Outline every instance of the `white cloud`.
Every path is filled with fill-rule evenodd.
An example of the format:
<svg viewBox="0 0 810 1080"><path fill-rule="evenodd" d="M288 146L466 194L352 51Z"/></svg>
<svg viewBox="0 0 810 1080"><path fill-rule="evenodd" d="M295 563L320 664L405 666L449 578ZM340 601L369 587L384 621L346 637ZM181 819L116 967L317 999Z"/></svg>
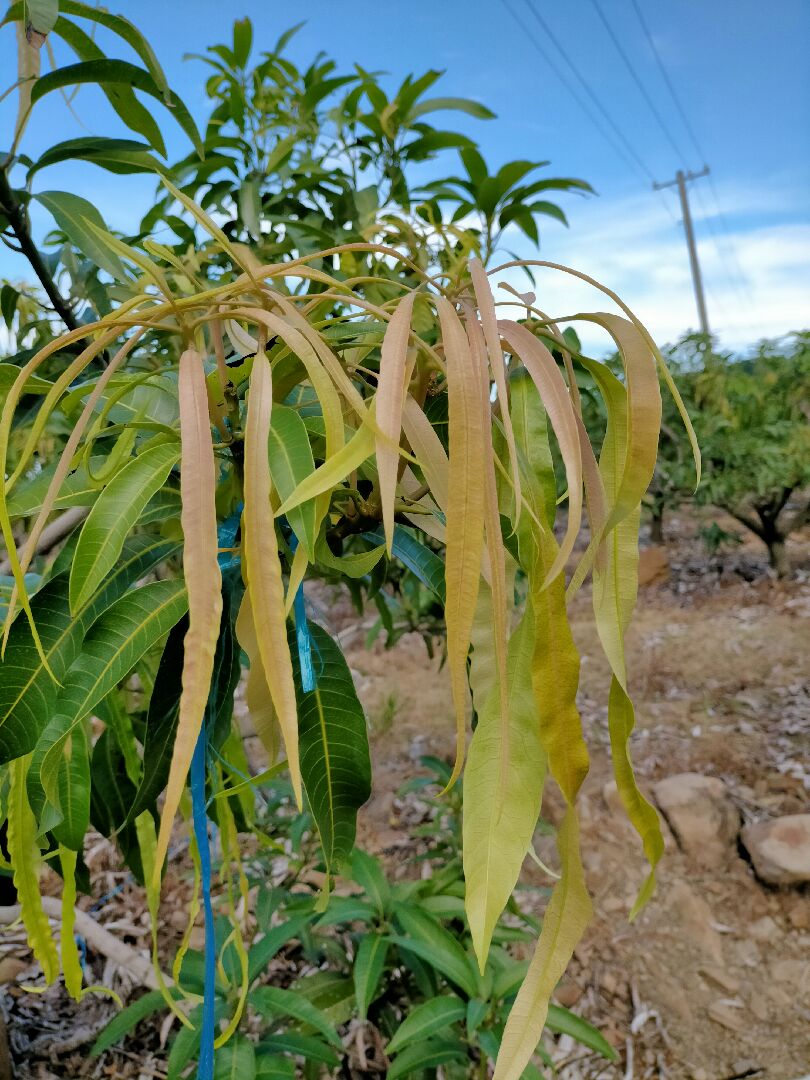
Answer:
<svg viewBox="0 0 810 1080"><path fill-rule="evenodd" d="M724 348L743 349L760 338L810 326L810 227L801 211L801 197L793 188L770 186L766 199L761 191L741 187L722 190L719 197L730 215L727 235L707 198L694 215L700 259L706 290L710 326ZM619 199L598 198L568 209L572 228L564 232L551 223L543 231L543 259L564 263L586 273L615 291L648 327L657 342L671 342L698 324L687 251L679 216L674 222L662 201L646 195ZM540 269L537 280L538 306L560 316L582 310L618 310L606 296L566 275ZM609 347L609 341L599 329L582 323L580 336L588 348L600 353ZM522 272L512 270L500 277L522 290L528 287ZM739 269L734 262L731 250L736 251ZM712 222L716 241L707 227ZM506 245L514 249L515 237Z"/></svg>

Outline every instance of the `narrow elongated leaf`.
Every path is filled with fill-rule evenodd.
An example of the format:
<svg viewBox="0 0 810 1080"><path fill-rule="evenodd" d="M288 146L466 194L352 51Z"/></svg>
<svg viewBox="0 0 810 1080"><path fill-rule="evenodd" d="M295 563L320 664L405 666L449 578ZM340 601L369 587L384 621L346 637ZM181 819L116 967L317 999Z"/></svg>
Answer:
<svg viewBox="0 0 810 1080"><path fill-rule="evenodd" d="M408 350L414 294L409 292L398 305L387 326L381 349L380 368L376 399L376 417L381 433L376 442L376 455L384 530L389 557L393 540L395 491L400 458L397 449L399 443L403 408L415 356Z"/></svg>
<svg viewBox="0 0 810 1080"><path fill-rule="evenodd" d="M68 574L60 574L49 582L32 600L32 609L40 631L45 656L55 678L64 683L66 673L78 655L83 638L100 615L125 593L128 587L177 551L180 546L175 542L149 536L138 536L127 541L118 564L108 576L101 589L71 616L68 601ZM18 619L11 630L0 682L0 762L31 752L53 711L59 687L50 674L38 652L27 622Z"/></svg>
<svg viewBox="0 0 810 1080"><path fill-rule="evenodd" d="M583 876L579 850L579 832L574 810L569 806L557 836L562 866L562 876L553 893L544 917L541 935L527 974L507 1020L495 1069L494 1080L519 1080L536 1048L546 1021L550 996L569 963L571 955L591 917L591 907Z"/></svg>
<svg viewBox="0 0 810 1080"><path fill-rule="evenodd" d="M91 1051L91 1056L97 1056L112 1046L136 1027L143 1020L166 1007L163 993L159 990L152 990L143 995L116 1014L104 1028L93 1044Z"/></svg>
<svg viewBox="0 0 810 1080"><path fill-rule="evenodd" d="M371 455L374 447L374 433L370 426L364 425L356 431L349 442L297 486L293 493L280 506L278 514L286 514L306 501L331 490L343 481Z"/></svg>
<svg viewBox="0 0 810 1080"><path fill-rule="evenodd" d="M391 890L390 885L377 859L360 849L356 849L352 852L351 861L351 878L358 883L373 902L378 912L382 915L387 914L391 898Z"/></svg>
<svg viewBox="0 0 810 1080"><path fill-rule="evenodd" d="M574 412L566 385L549 350L523 326L506 320L499 320L498 325L501 335L522 360L537 388L555 432L565 467L568 490L568 519L565 537L554 562L548 572L548 582L557 576L563 569L572 551L581 524L582 508L582 462L580 442Z"/></svg>
<svg viewBox="0 0 810 1080"><path fill-rule="evenodd" d="M440 297L437 302L447 361L449 408L449 488L447 508L447 536L445 566L446 599L447 658L456 722L456 758L450 785L457 779L463 764L468 696L466 668L479 585L484 536L484 489L481 481L485 468L485 438L481 380L477 374L472 378L473 364L468 341L456 312L449 302Z"/></svg>
<svg viewBox="0 0 810 1080"><path fill-rule="evenodd" d="M124 265L119 258L100 242L97 235L87 225L88 220L106 232L106 226L97 208L85 199L72 193L55 191L39 192L34 196L53 216L58 226L79 249L92 262L108 272L112 277L122 282L128 279Z"/></svg>
<svg viewBox="0 0 810 1080"><path fill-rule="evenodd" d="M617 1055L615 1050L597 1028L565 1008L551 1003L548 1008L546 1023L548 1029L557 1033L569 1035L582 1045L592 1049L607 1059L613 1061L617 1061Z"/></svg>
<svg viewBox="0 0 810 1080"><path fill-rule="evenodd" d="M371 770L365 717L354 687L349 669L338 646L322 628L310 622L309 629L312 638L316 685L314 690L306 693L302 688L294 632L290 630L290 647L293 652L298 710L302 777L321 841L327 872L334 871L350 854L354 845L357 811L370 796Z"/></svg>
<svg viewBox="0 0 810 1080"><path fill-rule="evenodd" d="M180 358L179 383L180 406L182 525L184 537L184 575L188 598L189 628L186 634L178 724L158 837L152 887L158 886L176 814L207 705L222 610L221 577L217 556L218 550L217 520L215 503L216 471L208 412L204 370L201 355L188 349Z"/></svg>
<svg viewBox="0 0 810 1080"><path fill-rule="evenodd" d="M59 844L75 852L82 850L90 819L90 770L89 747L86 733L82 724L76 724L61 747L61 754L56 773L57 804L62 819L52 830Z"/></svg>
<svg viewBox="0 0 810 1080"><path fill-rule="evenodd" d="M236 624L236 632L240 645L248 657L249 667L245 689L245 701L253 727L267 754L271 765L275 764L280 748L279 729L272 698L262 664L251 606L250 593L245 591Z"/></svg>
<svg viewBox="0 0 810 1080"><path fill-rule="evenodd" d="M60 846L59 853L63 883L62 906L62 919L60 933L60 950L65 988L74 1000L81 1001L83 973L76 939L74 935L76 892L76 874L77 852Z"/></svg>
<svg viewBox="0 0 810 1080"><path fill-rule="evenodd" d="M500 772L501 751L500 696L496 682L489 691L471 742L464 774L463 854L467 916L480 969L483 974L492 933L516 883L538 820L545 773L545 756L540 742L538 709L533 692L531 673L535 631L532 611L528 609L510 640L507 672L508 716L512 748L507 786L502 790Z"/></svg>
<svg viewBox="0 0 810 1080"><path fill-rule="evenodd" d="M396 1061L392 1063L387 1072L388 1080L396 1080L400 1077L422 1073L426 1070L433 1069L443 1064L465 1061L467 1057L467 1049L460 1040L443 1040L435 1039L411 1045L399 1054Z"/></svg>
<svg viewBox="0 0 810 1080"><path fill-rule="evenodd" d="M253 991L250 996L251 1003L264 1017L271 1018L281 1016L290 1017L316 1030L334 1046L343 1046L340 1037L333 1024L328 1021L319 1009L295 990L287 990L272 986L262 986Z"/></svg>
<svg viewBox="0 0 810 1080"><path fill-rule="evenodd" d="M435 998L424 1002L412 1009L405 1018L386 1047L386 1052L390 1054L397 1053L411 1043L420 1042L441 1031L466 1017L466 1004L454 994Z"/></svg>
<svg viewBox="0 0 810 1080"><path fill-rule="evenodd" d="M385 938L377 934L367 934L360 941L353 967L353 975L357 1005L360 1019L364 1021L367 1016L368 1007L374 1001L387 958L388 943Z"/></svg>
<svg viewBox="0 0 810 1080"><path fill-rule="evenodd" d="M425 413L412 397L408 396L405 400L402 417L403 430L417 459L437 505L446 513L449 496L449 465L446 451L435 429Z"/></svg>
<svg viewBox="0 0 810 1080"><path fill-rule="evenodd" d="M31 96L32 104L51 92L64 87L92 83L106 87L118 84L142 91L162 101L163 95L150 74L141 68L122 60L108 59L95 59L58 68L38 79L33 88ZM187 108L177 94L172 94L171 113L192 142L200 157L204 156L203 144L195 124ZM158 150L163 153L163 147L157 146Z"/></svg>
<svg viewBox="0 0 810 1080"><path fill-rule="evenodd" d="M94 505L81 530L72 565L70 577L70 602L72 611L77 611L98 588L117 561L127 535L150 500L164 484L169 472L179 458L179 448L170 442L146 449L119 472L107 486Z"/></svg>
<svg viewBox="0 0 810 1080"><path fill-rule="evenodd" d="M491 119L496 116L489 108L475 101L464 98L443 96L423 100L412 107L409 112L409 119L414 120L430 112L442 110L460 111L480 119Z"/></svg>
<svg viewBox="0 0 810 1080"><path fill-rule="evenodd" d="M7 840L10 863L14 869L13 882L21 904L22 918L29 944L48 984L56 979L59 968L59 960L47 917L43 910L39 887L39 875L42 864L40 849L36 839L36 823L28 801L26 779L31 757L26 756L15 759L9 767L10 782L7 815L8 825Z"/></svg>
<svg viewBox="0 0 810 1080"><path fill-rule="evenodd" d="M52 724L64 720L63 732L48 749L43 760L41 780L49 799L55 806L59 805L58 779L63 748L86 716L132 669L143 654L166 634L187 610L186 592L183 581L169 580L149 584L124 595L96 621L84 641L81 653L66 674L64 684L54 703Z"/></svg>
<svg viewBox="0 0 810 1080"><path fill-rule="evenodd" d="M397 904L395 908L396 920L409 937L394 939L397 943L415 952L471 997L476 994L476 977L469 958L456 938L441 926L430 916L416 907Z"/></svg>
<svg viewBox="0 0 810 1080"><path fill-rule="evenodd" d="M129 139L121 139L94 137L82 137L63 141L51 147L35 161L28 171L29 180L38 170L65 160L85 160L115 173L155 172L159 162L149 153L150 148L148 144Z"/></svg>
<svg viewBox="0 0 810 1080"><path fill-rule="evenodd" d="M269 464L272 483L282 502L289 497L300 483L315 471L315 467L307 429L297 411L285 406L273 404L268 442ZM314 552L318 521L316 503L312 501L298 506L287 513L288 521L296 536L303 545L310 562L314 561Z"/></svg>
<svg viewBox="0 0 810 1080"><path fill-rule="evenodd" d="M340 1058L332 1048L321 1040L315 1037L289 1031L272 1035L263 1039L257 1049L261 1053L267 1052L274 1053L286 1053L303 1057L306 1061L321 1063L333 1069L338 1067L340 1063Z"/></svg>
<svg viewBox="0 0 810 1080"><path fill-rule="evenodd" d="M293 790L300 807L302 800L301 775L298 741L299 737L292 663L287 642L283 583L271 501L271 476L268 458L268 445L273 404L271 368L266 354L260 351L255 357L252 371L245 431L245 504L243 516L244 549L247 566L247 584L261 662L285 745Z"/></svg>
<svg viewBox="0 0 810 1080"><path fill-rule="evenodd" d="M244 1036L237 1033L227 1043L216 1050L214 1061L214 1080L255 1080L256 1074L256 1060L254 1044Z"/></svg>

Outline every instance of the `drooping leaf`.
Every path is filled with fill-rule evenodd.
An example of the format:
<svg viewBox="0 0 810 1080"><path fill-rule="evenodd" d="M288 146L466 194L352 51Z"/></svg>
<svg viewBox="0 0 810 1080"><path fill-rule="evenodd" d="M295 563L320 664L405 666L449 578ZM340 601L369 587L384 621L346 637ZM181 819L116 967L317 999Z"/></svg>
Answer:
<svg viewBox="0 0 810 1080"><path fill-rule="evenodd" d="M463 850L467 916L480 968L483 974L492 933L512 892L530 845L539 814L545 771L545 756L540 742L538 710L533 691L531 673L535 631L532 611L528 610L510 639L507 674L511 754L507 786L502 790L500 782L500 698L496 678L478 715L478 722L470 745L464 776Z"/></svg>
<svg viewBox="0 0 810 1080"><path fill-rule="evenodd" d="M13 761L9 768L10 780L7 815L8 824L7 841L10 863L14 869L13 882L20 901L23 923L30 946L48 984L54 982L59 970L59 960L47 917L43 910L39 886L39 876L42 864L40 849L36 839L36 822L28 801L26 779L31 757L23 756Z"/></svg>
<svg viewBox="0 0 810 1080"><path fill-rule="evenodd" d="M376 440L376 455L384 531L389 557L393 540L395 491L400 460L398 450L403 408L415 356L408 351L414 294L409 292L398 305L387 327L381 348L380 369L376 399L376 418L381 433Z"/></svg>
<svg viewBox="0 0 810 1080"><path fill-rule="evenodd" d="M448 1040L432 1039L424 1042L414 1043L400 1053L388 1069L388 1080L396 1080L400 1077L422 1073L426 1070L445 1064L465 1061L468 1055L465 1044L459 1040Z"/></svg>
<svg viewBox="0 0 810 1080"><path fill-rule="evenodd" d="M246 581L261 662L286 750L293 790L300 806L302 800L298 721L292 663L287 641L283 585L273 511L270 500L272 486L268 452L273 404L271 368L266 354L260 351L255 358L252 371L245 431L245 503L243 515L244 557L246 564Z"/></svg>

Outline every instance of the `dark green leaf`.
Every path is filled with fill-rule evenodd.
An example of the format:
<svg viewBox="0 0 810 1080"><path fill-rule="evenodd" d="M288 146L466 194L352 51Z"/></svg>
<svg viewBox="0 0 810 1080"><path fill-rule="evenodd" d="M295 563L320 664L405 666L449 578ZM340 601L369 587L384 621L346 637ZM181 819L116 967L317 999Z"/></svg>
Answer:
<svg viewBox="0 0 810 1080"><path fill-rule="evenodd" d="M466 1006L462 1000L453 995L434 998L412 1008L397 1030L386 1048L388 1054L397 1053L406 1046L417 1041L421 1042L464 1018L466 1014Z"/></svg>
<svg viewBox="0 0 810 1080"><path fill-rule="evenodd" d="M267 1019L272 1019L279 1016L290 1017L314 1029L336 1047L342 1047L341 1039L336 1029L317 1007L294 990L287 990L272 986L261 986L251 992L249 998L253 1007Z"/></svg>
<svg viewBox="0 0 810 1080"><path fill-rule="evenodd" d="M368 1007L375 998L385 964L389 944L386 939L376 934L368 934L361 938L353 968L353 976L359 1016L361 1020L366 1020Z"/></svg>
<svg viewBox="0 0 810 1080"><path fill-rule="evenodd" d="M294 669L299 722L299 739L302 779L317 827L328 873L349 856L354 844L357 811L370 796L370 762L366 720L354 687L349 669L339 647L321 627L309 621L316 681L316 689L307 693L302 690L295 630L290 630L290 646Z"/></svg>
<svg viewBox="0 0 810 1080"><path fill-rule="evenodd" d="M256 1062L254 1044L242 1034L236 1032L229 1041L215 1051L214 1064L214 1080L255 1080L256 1074Z"/></svg>
<svg viewBox="0 0 810 1080"><path fill-rule="evenodd" d="M394 1080L430 1069L450 1062L467 1060L466 1046L458 1040L441 1040L435 1039L411 1045L399 1055L389 1068L387 1075L388 1080Z"/></svg>
<svg viewBox="0 0 810 1080"><path fill-rule="evenodd" d="M444 975L466 993L469 998L475 996L477 985L476 975L469 957L456 939L430 916L416 907L397 903L395 910L396 920L408 936L407 938L395 937L393 940L416 953Z"/></svg>
<svg viewBox="0 0 810 1080"><path fill-rule="evenodd" d="M593 1050L609 1060L614 1061L618 1060L618 1056L615 1050L605 1038L598 1029L585 1020L561 1006L551 1003L548 1009L546 1026L549 1030L562 1034L569 1035L581 1044Z"/></svg>

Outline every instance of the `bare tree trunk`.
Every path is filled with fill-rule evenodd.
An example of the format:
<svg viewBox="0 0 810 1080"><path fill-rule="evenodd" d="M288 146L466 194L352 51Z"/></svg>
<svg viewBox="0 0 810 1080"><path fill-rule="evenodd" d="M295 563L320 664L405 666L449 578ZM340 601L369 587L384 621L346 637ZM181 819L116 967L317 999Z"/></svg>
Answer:
<svg viewBox="0 0 810 1080"><path fill-rule="evenodd" d="M788 577L791 571L790 561L787 554L785 538L780 537L771 539L765 541L768 547L769 559L770 566L776 573L778 578L782 579Z"/></svg>
<svg viewBox="0 0 810 1080"><path fill-rule="evenodd" d="M651 509L650 534L650 540L652 544L659 545L664 544L665 540L663 524L664 518L664 508L663 504L654 503Z"/></svg>

